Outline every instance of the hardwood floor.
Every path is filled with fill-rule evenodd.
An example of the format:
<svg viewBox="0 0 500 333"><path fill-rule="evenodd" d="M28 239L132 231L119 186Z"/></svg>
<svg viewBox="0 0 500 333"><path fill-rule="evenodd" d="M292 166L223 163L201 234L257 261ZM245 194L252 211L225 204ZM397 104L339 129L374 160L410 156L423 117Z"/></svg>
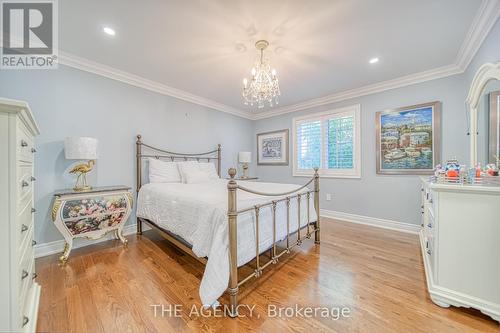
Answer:
<svg viewBox="0 0 500 333"><path fill-rule="evenodd" d="M478 311L458 308L443 309L433 304L427 294L423 267L417 236L360 225L323 219L322 228L322 242L319 247L308 241L257 280L250 282L241 288L240 303L255 306L252 317L234 319L215 317L216 313L209 317L195 316L200 307L198 289L204 267L194 259L180 252L161 238L155 231L146 231L143 236L128 236L129 245L124 249L118 241L110 241L74 250L65 266L59 266L56 255L37 259L38 282L42 285L42 291L37 329L41 332L116 332L249 331L278 332L285 331L308 332L314 331L355 332L500 332L499 324ZM337 319L320 317L272 318L268 316L268 305L295 307L296 304L309 307L349 308L349 316ZM181 304L180 317L168 316L154 316L155 304L161 305L168 311L169 305ZM250 310L242 309L241 314L250 315ZM224 296L220 302L227 305L228 299Z"/></svg>

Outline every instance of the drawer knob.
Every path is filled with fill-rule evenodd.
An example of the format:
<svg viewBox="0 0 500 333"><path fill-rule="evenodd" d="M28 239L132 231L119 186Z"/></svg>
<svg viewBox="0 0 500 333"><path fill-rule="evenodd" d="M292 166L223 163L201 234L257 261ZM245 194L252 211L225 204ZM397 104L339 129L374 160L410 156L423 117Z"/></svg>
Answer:
<svg viewBox="0 0 500 333"><path fill-rule="evenodd" d="M25 147L29 145L28 144L25 140L21 140L21 147Z"/></svg>
<svg viewBox="0 0 500 333"><path fill-rule="evenodd" d="M37 273L33 273L32 275L32 279L36 279L37 277Z"/></svg>
<svg viewBox="0 0 500 333"><path fill-rule="evenodd" d="M22 224L22 226L21 231L24 232L28 230L28 227L24 224Z"/></svg>
<svg viewBox="0 0 500 333"><path fill-rule="evenodd" d="M35 246L37 244L36 240L32 240L32 246Z"/></svg>
<svg viewBox="0 0 500 333"><path fill-rule="evenodd" d="M37 151L35 148L31 148L31 152L34 153L38 152Z"/></svg>
<svg viewBox="0 0 500 333"><path fill-rule="evenodd" d="M36 209L32 207L31 209L31 213L35 213L36 211Z"/></svg>
<svg viewBox="0 0 500 333"><path fill-rule="evenodd" d="M23 316L23 321L22 325L23 327L27 325L29 321L29 318L25 316Z"/></svg>
<svg viewBox="0 0 500 333"><path fill-rule="evenodd" d="M28 182L23 180L22 183L22 187L26 187L30 185L29 184Z"/></svg>
<svg viewBox="0 0 500 333"><path fill-rule="evenodd" d="M432 224L430 223L429 222L427 226L430 228L432 228Z"/></svg>
<svg viewBox="0 0 500 333"><path fill-rule="evenodd" d="M23 281L28 275L28 272L24 270L22 270L22 274L21 277Z"/></svg>
<svg viewBox="0 0 500 333"><path fill-rule="evenodd" d="M429 203L433 204L431 203L433 203L433 199L431 199L433 198L429 199Z"/></svg>
<svg viewBox="0 0 500 333"><path fill-rule="evenodd" d="M32 183L33 182L36 181L36 178L32 176L31 177L30 179Z"/></svg>
<svg viewBox="0 0 500 333"><path fill-rule="evenodd" d="M427 254L431 255L431 250L429 248L427 251Z"/></svg>

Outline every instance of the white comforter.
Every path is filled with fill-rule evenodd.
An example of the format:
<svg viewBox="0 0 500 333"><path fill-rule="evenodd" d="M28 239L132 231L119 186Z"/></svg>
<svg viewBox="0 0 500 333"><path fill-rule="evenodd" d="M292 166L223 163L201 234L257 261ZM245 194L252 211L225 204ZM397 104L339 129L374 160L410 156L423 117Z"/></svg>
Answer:
<svg viewBox="0 0 500 333"><path fill-rule="evenodd" d="M137 216L148 219L165 229L180 236L192 245L193 252L200 257L209 257L201 283L199 292L201 300L204 305L214 305L226 289L229 281L228 233L227 210L227 180L214 180L209 182L196 184L170 183L155 183L144 185L139 191L137 206ZM237 249L238 267L243 265L255 258L255 214L253 210L238 215L237 233L238 243ZM263 252L272 246L272 215L270 206L260 209L259 232L259 249ZM239 184L253 190L270 193L280 193L298 189L299 185L240 181ZM264 197L237 190L237 209L239 210L276 199L276 197ZM286 202L279 202L277 206L277 239L281 240L286 237ZM297 230L298 214L297 199L292 199L290 210L290 233ZM307 216L306 195L301 199L301 226L306 226ZM313 205L313 194L310 198L310 222L316 221L316 215Z"/></svg>

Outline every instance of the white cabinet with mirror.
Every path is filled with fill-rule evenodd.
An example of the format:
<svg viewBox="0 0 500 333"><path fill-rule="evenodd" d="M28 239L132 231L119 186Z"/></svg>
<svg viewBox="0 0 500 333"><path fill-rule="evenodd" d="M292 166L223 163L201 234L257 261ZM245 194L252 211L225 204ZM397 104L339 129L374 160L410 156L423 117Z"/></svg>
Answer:
<svg viewBox="0 0 500 333"><path fill-rule="evenodd" d="M475 308L500 322L500 186L481 184L457 184L434 182L422 178L422 229L420 233L421 246L429 294L434 303L442 307L454 306ZM496 157L499 153L500 113L500 63L482 65L473 79L467 101L470 114L470 165L497 163Z"/></svg>

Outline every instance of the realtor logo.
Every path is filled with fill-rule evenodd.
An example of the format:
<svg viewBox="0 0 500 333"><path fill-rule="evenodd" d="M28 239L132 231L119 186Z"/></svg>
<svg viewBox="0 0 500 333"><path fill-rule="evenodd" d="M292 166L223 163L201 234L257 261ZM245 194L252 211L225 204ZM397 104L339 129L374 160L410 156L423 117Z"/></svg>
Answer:
<svg viewBox="0 0 500 333"><path fill-rule="evenodd" d="M12 0L3 0L1 4L2 30L2 48L0 68L5 69L46 69L57 68L57 4L56 0L34 0L30 1Z"/></svg>

